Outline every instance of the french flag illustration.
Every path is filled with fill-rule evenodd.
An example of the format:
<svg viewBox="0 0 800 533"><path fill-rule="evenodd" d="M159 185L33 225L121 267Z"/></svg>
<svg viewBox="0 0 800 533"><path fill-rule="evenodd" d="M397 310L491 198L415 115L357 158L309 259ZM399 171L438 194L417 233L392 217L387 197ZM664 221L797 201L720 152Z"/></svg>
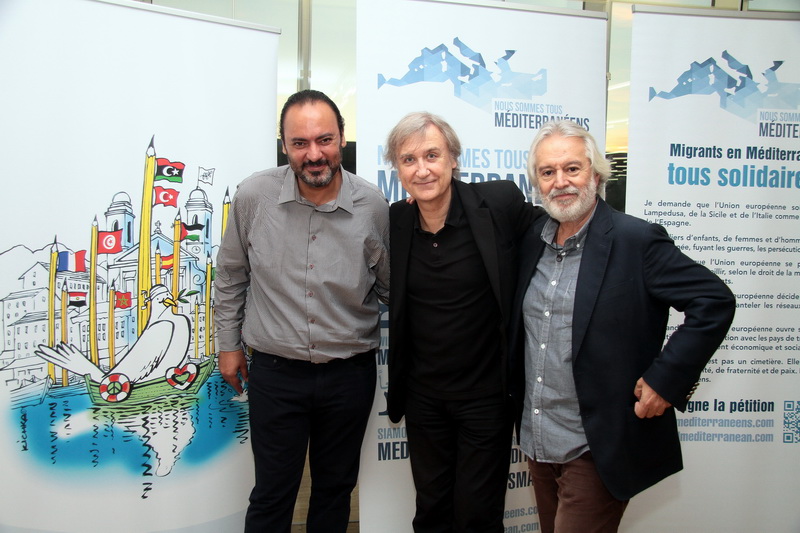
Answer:
<svg viewBox="0 0 800 533"><path fill-rule="evenodd" d="M67 271L76 272L86 272L86 250L81 250L76 252L62 251L58 253L57 268L57 272Z"/></svg>

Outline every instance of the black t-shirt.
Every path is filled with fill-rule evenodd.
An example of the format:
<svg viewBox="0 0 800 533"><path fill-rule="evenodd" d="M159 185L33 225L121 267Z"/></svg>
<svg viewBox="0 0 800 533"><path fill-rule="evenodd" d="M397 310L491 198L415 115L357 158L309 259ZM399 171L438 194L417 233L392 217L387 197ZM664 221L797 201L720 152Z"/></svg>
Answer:
<svg viewBox="0 0 800 533"><path fill-rule="evenodd" d="M492 291L486 271L456 189L454 188L445 226L435 234L422 230L417 219L411 245L408 272L407 313L407 336L411 357L408 386L413 390L440 399L462 399L483 397L498 393L502 389L499 327L501 322L498 304Z"/></svg>

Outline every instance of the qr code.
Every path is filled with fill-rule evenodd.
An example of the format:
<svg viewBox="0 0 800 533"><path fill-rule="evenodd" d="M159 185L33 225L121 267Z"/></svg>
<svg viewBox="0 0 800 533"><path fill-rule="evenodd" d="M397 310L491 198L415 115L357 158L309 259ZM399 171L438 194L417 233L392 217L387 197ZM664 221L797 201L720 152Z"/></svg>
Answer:
<svg viewBox="0 0 800 533"><path fill-rule="evenodd" d="M800 443L800 401L784 401L783 443Z"/></svg>

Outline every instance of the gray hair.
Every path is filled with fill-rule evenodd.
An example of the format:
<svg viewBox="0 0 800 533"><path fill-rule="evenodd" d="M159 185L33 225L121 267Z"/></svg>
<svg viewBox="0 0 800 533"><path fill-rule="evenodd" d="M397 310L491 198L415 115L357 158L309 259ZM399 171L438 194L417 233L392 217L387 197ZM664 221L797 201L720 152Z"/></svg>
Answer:
<svg viewBox="0 0 800 533"><path fill-rule="evenodd" d="M606 184L611 174L611 166L599 149L593 136L585 129L573 121L569 120L560 120L547 123L540 128L531 145L527 163L527 172L531 185L538 194L539 190L536 169L536 151L543 140L550 136L569 137L576 137L583 140L585 147L585 154L591 164L591 169L594 174L599 175L598 194L601 198L605 198L605 190Z"/></svg>
<svg viewBox="0 0 800 533"><path fill-rule="evenodd" d="M453 177L460 179L459 164L459 158L461 154L461 143L453 128L442 118L429 112L413 112L408 114L399 121L390 132L387 138L383 158L385 162L397 169L399 151L402 145L411 138L423 135L429 126L435 126L442 134L445 140L447 149L451 157L456 163L456 167L453 171Z"/></svg>

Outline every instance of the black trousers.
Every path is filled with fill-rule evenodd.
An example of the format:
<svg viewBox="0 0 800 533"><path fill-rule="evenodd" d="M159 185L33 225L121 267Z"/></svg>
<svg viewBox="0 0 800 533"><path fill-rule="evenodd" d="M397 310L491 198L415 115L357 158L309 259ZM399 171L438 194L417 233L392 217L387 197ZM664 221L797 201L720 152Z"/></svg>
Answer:
<svg viewBox="0 0 800 533"><path fill-rule="evenodd" d="M442 401L409 391L406 407L406 423L412 473L416 489L416 512L413 523L415 533L502 533L505 493L507 484L512 438L512 415L510 407L501 394L487 398Z"/></svg>
<svg viewBox="0 0 800 533"><path fill-rule="evenodd" d="M288 533L308 450L312 486L307 521L307 532L312 533L345 533L349 521L351 493L357 482L361 447L375 392L376 368L375 354L374 350L347 359L320 364L292 360L258 352L254 354L249 372L248 394L250 407L251 439L255 465L255 485L251 493L245 526L245 533Z"/></svg>

